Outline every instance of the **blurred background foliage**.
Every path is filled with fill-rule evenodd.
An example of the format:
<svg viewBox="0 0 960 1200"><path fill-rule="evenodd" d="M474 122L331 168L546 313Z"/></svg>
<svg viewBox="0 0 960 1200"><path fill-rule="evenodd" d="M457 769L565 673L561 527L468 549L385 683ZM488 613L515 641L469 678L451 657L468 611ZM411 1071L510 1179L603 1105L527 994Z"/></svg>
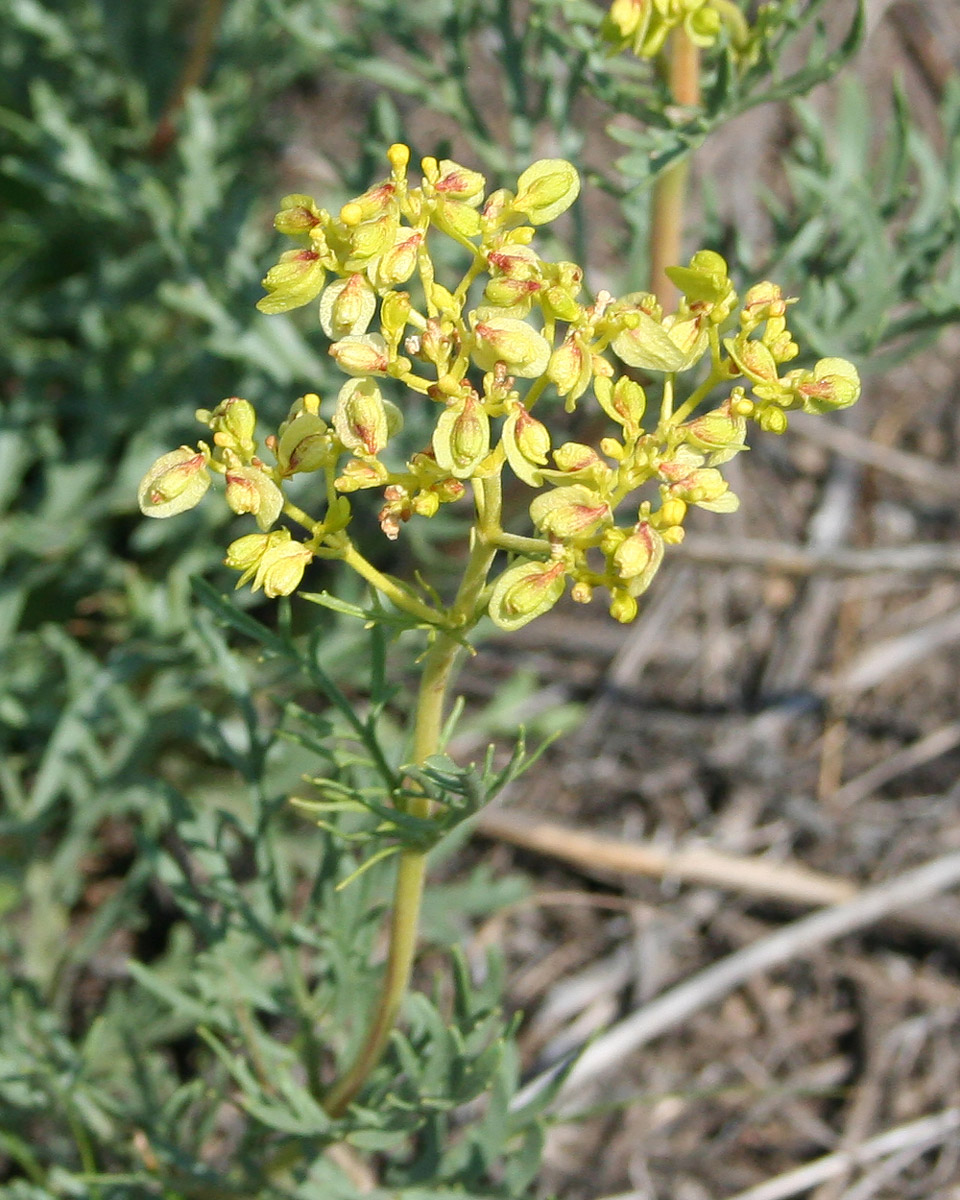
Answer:
<svg viewBox="0 0 960 1200"><path fill-rule="evenodd" d="M754 66L740 76L722 53L708 78L702 114L677 113L655 72L595 48L601 6L579 0L362 1L346 6L327 0L157 0L0 0L0 324L3 328L0 442L0 914L0 1185L11 1197L158 1195L234 1195L352 1196L365 1189L358 1157L377 1151L383 1185L410 1197L531 1195L541 1137L537 1112L508 1112L518 1070L498 1003L496 964L447 964L435 995L410 1005L410 1023L350 1124L331 1123L314 1099L327 1042L344 1055L364 1024L356 1001L372 988L369 960L385 895L375 871L338 893L334 886L354 865L348 845L305 831L285 800L317 762L309 740L280 737L284 705L321 717L298 662L260 656L191 601L190 575L216 575L230 516L211 504L173 522L143 522L135 508L136 482L155 456L194 434L193 410L235 393L249 397L271 423L306 389L323 392L330 373L308 320L257 315L258 281L276 253L271 214L282 191L316 191L333 208L381 172L383 146L414 131L416 152L462 156L498 185L540 154L568 155L617 203L612 223L590 222L583 203L568 230L573 255L607 273L642 280L647 186L655 172L753 104L800 95L851 58L861 33L855 4L837 37L815 30L824 3L785 3ZM770 273L805 293L803 334L822 353L901 355L960 314L958 139L960 92L947 90L941 149L917 130L901 97L878 162L861 134L865 99L851 82L829 131L812 107L796 106L783 178L769 195L770 238L751 241L717 210L706 222L710 242L747 274ZM469 920L522 895L523 882L477 872L437 888L428 907L427 945L455 942ZM322 621L325 670L356 688L357 625L321 610L296 616L300 635ZM499 731L523 701L523 682L473 718L474 729ZM277 1186L264 1173L293 1147L315 1165ZM396 751L402 701L385 701L381 737ZM209 59L191 57L206 22L211 36ZM427 535L441 547L450 527L435 521ZM613 138L600 143L586 133L612 123ZM320 1154L348 1135L346 1157ZM492 1096L483 1111L467 1105L484 1090Z"/></svg>

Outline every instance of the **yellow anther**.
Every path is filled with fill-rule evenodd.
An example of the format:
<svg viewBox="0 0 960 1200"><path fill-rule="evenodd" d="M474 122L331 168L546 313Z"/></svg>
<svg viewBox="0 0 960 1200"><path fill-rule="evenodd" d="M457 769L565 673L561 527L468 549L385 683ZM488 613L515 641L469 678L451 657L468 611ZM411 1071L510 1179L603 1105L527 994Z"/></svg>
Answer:
<svg viewBox="0 0 960 1200"><path fill-rule="evenodd" d="M342 207L340 211L340 219L345 226L352 227L356 226L362 221L363 215L363 210L360 204L353 202L349 202Z"/></svg>
<svg viewBox="0 0 960 1200"><path fill-rule="evenodd" d="M739 397L731 401L731 410L736 416L743 417L749 417L754 414L756 407L753 401L745 397Z"/></svg>
<svg viewBox="0 0 960 1200"><path fill-rule="evenodd" d="M410 160L411 154L409 146L403 143L394 143L389 148L387 152L387 159L391 166L395 171L399 171L406 167Z"/></svg>
<svg viewBox="0 0 960 1200"><path fill-rule="evenodd" d="M427 156L421 159L421 169L424 176L431 183L435 182L439 177L439 165L436 159L431 156Z"/></svg>
<svg viewBox="0 0 960 1200"><path fill-rule="evenodd" d="M321 402L319 395L315 393L307 393L302 397L304 411L314 415L317 415Z"/></svg>

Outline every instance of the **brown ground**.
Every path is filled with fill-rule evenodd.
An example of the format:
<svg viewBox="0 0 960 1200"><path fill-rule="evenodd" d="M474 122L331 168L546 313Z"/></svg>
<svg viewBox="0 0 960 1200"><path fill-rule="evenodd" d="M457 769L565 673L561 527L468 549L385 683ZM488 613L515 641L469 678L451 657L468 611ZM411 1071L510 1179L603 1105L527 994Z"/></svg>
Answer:
<svg viewBox="0 0 960 1200"><path fill-rule="evenodd" d="M950 335L923 357L869 385L840 435L798 420L790 438L766 440L736 463L743 508L735 518L700 514L686 560L676 553L648 595L646 611L631 629L615 628L601 612L570 608L533 623L519 638L542 686L529 711L571 698L585 704L581 728L557 744L533 776L514 787L507 815L523 812L586 835L607 834L621 847L652 842L666 853L704 846L736 857L719 867L724 886L708 886L653 867L654 875L602 868L603 847L574 846L563 864L559 835L542 829L539 851L513 847L529 833L496 816L489 821L490 852L501 869L522 868L534 879L538 898L496 919L476 937L506 945L512 967L510 1000L527 1013L522 1044L532 1074L669 989L811 910L778 894L788 878L774 868L765 894L750 894L736 856L803 865L858 887L878 884L960 847L960 698L960 560L957 556L958 337ZM571 1107L610 1106L587 1122L554 1127L543 1183L566 1200L626 1194L639 1200L772 1200L785 1195L821 1200L945 1200L960 1197L960 902L941 897L909 915L815 947L800 938L789 960L692 1013L572 1095ZM874 29L858 69L885 96L892 71L901 70L916 107L930 113L950 64L958 63L957 5L926 6L941 18L930 40L918 4L873 8ZM489 646L472 666L467 685L480 697L516 667L516 638L509 647ZM869 1160L813 1181L757 1186L821 1157L866 1146ZM746 563L748 537L811 552L780 570ZM885 547L881 568L862 573L821 567L834 551ZM918 542L949 570L910 571L900 549ZM869 1139L938 1113L941 1124L908 1130L872 1156ZM769 112L749 118L768 153L776 146L777 115ZM717 142L706 170L723 161L723 144Z"/></svg>

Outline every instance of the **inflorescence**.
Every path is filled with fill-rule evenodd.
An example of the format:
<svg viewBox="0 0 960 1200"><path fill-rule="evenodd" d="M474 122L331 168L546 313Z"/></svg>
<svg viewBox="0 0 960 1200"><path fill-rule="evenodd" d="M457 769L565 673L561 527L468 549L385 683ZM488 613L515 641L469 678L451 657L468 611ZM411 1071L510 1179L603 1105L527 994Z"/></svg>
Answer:
<svg viewBox="0 0 960 1200"><path fill-rule="evenodd" d="M583 269L573 262L544 260L532 246L536 227L553 221L575 201L581 185L575 167L561 159L539 160L520 175L515 189L489 193L483 175L448 160L424 159L419 187L408 181L409 148L399 143L387 152L392 173L332 215L303 194L284 198L275 228L297 242L265 276L261 312L283 313L319 299L319 321L345 382L331 403L310 392L295 401L285 422L262 442L273 464L258 453L253 405L236 396L196 415L212 430L212 445L184 446L159 458L142 481L139 496L144 514L163 518L195 506L218 474L233 512L253 514L259 529L232 542L225 561L270 597L292 593L312 558L341 558L412 615L439 625L449 616L362 559L350 539L353 492L381 491L380 527L395 540L407 521L434 516L440 507L471 494L477 514L471 537L513 556L497 580L480 593L476 611L456 618L467 625L485 612L503 629L515 629L553 606L570 582L574 600L587 603L599 587L608 591L612 616L629 622L668 545L681 541L688 506L729 513L738 504L719 468L745 447L748 421L781 434L793 409L821 413L853 404L861 390L856 369L842 358L823 358L810 369L783 369L799 352L786 324L789 303L776 284L761 281L738 300L722 256L704 249L668 273L683 295L676 312L665 313L650 293L583 295ZM559 399L569 413L585 403L608 424L597 444L556 440L548 425ZM529 506L531 534L512 534L501 527L500 480L506 470L537 493ZM430 442L404 462L394 449L409 404L426 404L436 417ZM437 278L436 238L454 242L466 256L466 271L451 288ZM316 473L319 519L305 513L284 494L292 475ZM277 524L283 514L308 529L304 542ZM658 386L653 406L635 375ZM727 393L713 408L697 411L718 388ZM691 380L681 401L678 383Z"/></svg>

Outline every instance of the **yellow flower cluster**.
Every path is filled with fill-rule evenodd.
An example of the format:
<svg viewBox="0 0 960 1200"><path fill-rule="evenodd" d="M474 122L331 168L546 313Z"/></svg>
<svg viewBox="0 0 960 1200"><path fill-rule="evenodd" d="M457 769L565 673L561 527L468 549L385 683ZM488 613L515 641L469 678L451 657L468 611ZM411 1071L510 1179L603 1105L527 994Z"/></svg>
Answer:
<svg viewBox="0 0 960 1200"><path fill-rule="evenodd" d="M662 50L669 35L676 29L682 29L696 47L705 49L713 46L725 27L732 45L739 55L748 54L751 46L751 31L743 13L733 0L613 0L601 27L601 35L614 51L629 49L639 58L654 58Z"/></svg>
<svg viewBox="0 0 960 1200"><path fill-rule="evenodd" d="M630 621L669 544L681 541L688 505L725 513L738 505L719 468L744 447L749 418L771 432L783 432L790 409L823 412L853 404L860 391L855 367L841 359L821 359L812 370L782 368L799 354L787 326L788 301L773 283L758 283L739 302L721 256L705 250L669 273L683 296L676 311L667 314L649 293L583 295L583 270L572 261L548 262L532 246L535 228L555 219L575 201L581 184L574 166L558 158L538 161L521 174L514 190L487 191L483 176L452 161L425 158L418 187L408 179L409 149L395 144L388 153L392 173L332 215L301 194L285 197L275 226L298 241L265 276L261 311L281 313L319 299L319 321L346 381L324 411L316 393L300 397L279 429L264 440L272 465L258 454L253 406L236 396L197 416L211 428L213 446L183 447L157 460L140 487L141 508L149 516L168 516L196 505L215 473L223 477L231 510L254 515L261 531L235 540L225 561L270 596L292 593L312 557L341 558L416 618L439 624L454 619L365 562L350 541L351 493L374 488L382 494L379 522L386 537L396 539L405 523L470 494L476 516L471 538L489 551L481 569L489 572L499 551L514 556L493 584L473 587L478 600L469 613L456 610L456 622L469 625L485 612L503 629L515 629L552 606L570 582L574 599L585 603L602 587L617 620ZM555 439L549 416L559 402L571 413L584 398L608 427L597 445ZM426 404L436 413L430 443L404 461L393 448L410 403ZM502 525L502 475L508 471L536 494L529 506L531 532L509 533ZM323 518L310 517L284 494L289 477L308 472L323 477L315 497ZM458 281L437 279L436 237L454 242L467 256ZM275 526L284 513L311 534L303 543ZM723 400L703 413L700 405L722 386ZM651 421L645 390L659 380Z"/></svg>

